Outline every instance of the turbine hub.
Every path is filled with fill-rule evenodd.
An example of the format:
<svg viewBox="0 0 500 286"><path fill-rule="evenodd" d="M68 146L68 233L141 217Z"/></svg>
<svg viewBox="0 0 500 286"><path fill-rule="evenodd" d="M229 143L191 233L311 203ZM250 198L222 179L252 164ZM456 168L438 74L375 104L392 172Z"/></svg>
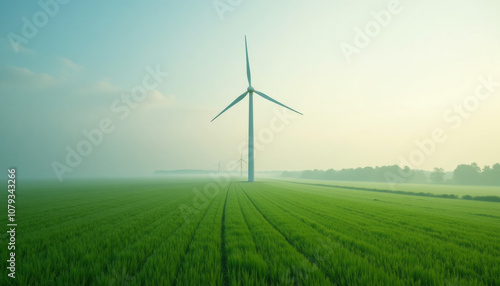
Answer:
<svg viewBox="0 0 500 286"><path fill-rule="evenodd" d="M247 89L248 92L252 92L252 93L256 90L251 86L250 85Z"/></svg>

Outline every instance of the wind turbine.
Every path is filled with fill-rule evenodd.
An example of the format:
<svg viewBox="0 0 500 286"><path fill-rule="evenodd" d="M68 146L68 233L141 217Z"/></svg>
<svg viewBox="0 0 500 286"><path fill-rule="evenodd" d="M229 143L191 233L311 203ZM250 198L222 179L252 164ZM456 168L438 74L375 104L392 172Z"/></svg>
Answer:
<svg viewBox="0 0 500 286"><path fill-rule="evenodd" d="M242 159L242 155L240 152L240 160L239 160L236 162L240 162L240 176L242 176L242 164L243 162L247 163L246 161Z"/></svg>
<svg viewBox="0 0 500 286"><path fill-rule="evenodd" d="M251 77L246 36L245 37L246 63L246 67L248 83L249 85L246 91L238 97L228 106L221 112L215 117L210 121L212 122L223 113L230 108L236 104L248 95L249 95L249 127L248 150L248 181L253 183L254 179L254 148L253 107L253 92L264 98L272 102L288 109L301 115L303 114L275 100L263 93L256 90L252 87L251 81Z"/></svg>
<svg viewBox="0 0 500 286"><path fill-rule="evenodd" d="M217 166L218 166L218 172L217 170L218 174L220 171L221 159L218 164L214 164Z"/></svg>

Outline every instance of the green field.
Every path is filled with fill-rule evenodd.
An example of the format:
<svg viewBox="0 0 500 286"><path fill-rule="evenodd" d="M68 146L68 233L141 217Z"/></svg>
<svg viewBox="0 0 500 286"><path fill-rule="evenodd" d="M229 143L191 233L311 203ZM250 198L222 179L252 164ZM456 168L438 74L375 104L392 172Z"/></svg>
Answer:
<svg viewBox="0 0 500 286"><path fill-rule="evenodd" d="M10 279L4 266L0 285L313 285L500 285L500 203L376 192L271 180L253 183L206 179L179 179L112 181L77 181L61 183L35 182L18 182L16 194L16 216L18 224L16 238L16 279ZM6 232L1 237L0 256L8 259ZM5 194L1 199L3 213L7 214Z"/></svg>
<svg viewBox="0 0 500 286"><path fill-rule="evenodd" d="M427 184L403 184L399 183L395 184L391 184L384 182L359 182L345 181L323 180L295 179L282 179L280 180L308 184L320 184L336 186L340 186L386 190L393 191L412 192L419 193L419 192L435 194L435 195L448 194L453 194L459 197L466 195L475 196L496 196L500 197L500 186L475 186L453 185Z"/></svg>

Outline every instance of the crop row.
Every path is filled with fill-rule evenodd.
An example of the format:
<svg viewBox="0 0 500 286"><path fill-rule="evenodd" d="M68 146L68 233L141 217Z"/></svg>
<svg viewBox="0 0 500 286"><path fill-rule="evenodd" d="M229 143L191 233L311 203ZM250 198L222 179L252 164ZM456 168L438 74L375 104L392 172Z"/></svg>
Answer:
<svg viewBox="0 0 500 286"><path fill-rule="evenodd" d="M323 270L334 272L338 284L366 283L376 281L383 284L391 284L434 283L439 285L448 281L458 281L462 284L491 284L498 283L498 251L499 241L493 230L470 231L476 229L475 225L457 220L445 219L426 213L413 212L405 214L397 209L383 208L378 209L371 204L350 201L337 194L330 198L323 195L307 193L302 188L299 193L293 189L263 184L250 186L245 190L261 213L295 245L308 256L314 257L314 247L327 248L322 252L331 253L320 259Z"/></svg>
<svg viewBox="0 0 500 286"><path fill-rule="evenodd" d="M170 180L166 181L150 181L75 183L69 185L41 186L42 194L28 188L18 199L18 236L16 242L17 275L15 283L23 285L320 285L500 285L500 239L499 210L490 203L417 197L270 181L253 183L232 182L221 188L213 189L214 194L196 207L187 220L179 206L193 205L197 193L192 191L207 186L205 181ZM0 279L1 286L11 282L4 274ZM0 255L7 257L6 247L1 247Z"/></svg>

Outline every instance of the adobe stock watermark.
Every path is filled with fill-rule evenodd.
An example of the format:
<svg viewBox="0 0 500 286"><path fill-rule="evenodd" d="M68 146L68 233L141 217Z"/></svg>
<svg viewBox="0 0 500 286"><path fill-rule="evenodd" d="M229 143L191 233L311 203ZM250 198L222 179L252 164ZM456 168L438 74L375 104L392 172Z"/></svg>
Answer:
<svg viewBox="0 0 500 286"><path fill-rule="evenodd" d="M290 124L292 120L296 119L299 115L283 107L281 109L273 108L274 115L269 121L267 125L254 133L254 150L259 151L265 150L266 146L270 145L275 139L275 135L284 131ZM238 146L237 150L238 154L243 154L243 156L248 156L248 140L241 142Z"/></svg>
<svg viewBox="0 0 500 286"><path fill-rule="evenodd" d="M21 44L28 44L30 40L34 38L38 34L39 30L45 27L49 23L50 19L55 17L60 11L62 5L68 4L72 0L41 0L37 3L40 9L34 13L30 18L26 17L21 17L22 26L19 34L12 32L8 33L7 36L15 53L19 53Z"/></svg>
<svg viewBox="0 0 500 286"><path fill-rule="evenodd" d="M445 143L448 139L447 131L442 128L434 128L429 136L423 139L415 141L415 147L408 155L399 157L400 166L407 166L411 169L407 173L401 169L397 174L388 171L385 175L386 181L393 191L396 183L405 183L413 174L413 170L423 165L427 158L433 155L437 150L440 144ZM470 117L472 113L478 110L482 102L486 101L494 95L500 85L500 81L494 81L492 73L485 77L483 76L479 77L479 83L475 86L474 94L466 97L460 102L457 102L443 112L442 117L444 122L451 130L455 130L461 127L464 121Z"/></svg>
<svg viewBox="0 0 500 286"><path fill-rule="evenodd" d="M104 138L115 130L116 124L111 118L105 117L100 120L97 127L89 130L85 129L81 131L84 138L73 146L67 145L65 149L66 151L65 161L61 163L57 161L52 162L51 166L56 176L61 183L63 180L63 176L67 173L71 173L83 162L84 158L90 156L96 146L97 147L103 142ZM158 86L168 75L168 73L161 71L159 65L154 69L149 66L145 68L147 73L142 80L142 84L134 87L127 93L121 94L119 98L115 99L111 104L109 108L111 112L117 116L122 121L128 118L132 110L138 107L140 103L147 98L151 91L155 90Z"/></svg>
<svg viewBox="0 0 500 286"><path fill-rule="evenodd" d="M372 19L365 23L362 28L356 27L355 29L355 33L352 44L342 42L339 46L346 61L350 64L354 55L359 55L362 51L364 49L369 46L373 39L382 33L382 30L391 24L394 16L399 14L403 11L403 7L399 0L390 0L387 5L386 8L379 11L371 11L370 15Z"/></svg>
<svg viewBox="0 0 500 286"><path fill-rule="evenodd" d="M180 204L178 208L186 224L190 224L192 216L199 214L203 210L207 208L210 204L211 200L215 199L222 189L228 188L231 180L230 172L238 170L236 168L234 169L229 169L225 171L214 173L216 172L210 172L210 177L212 178L212 182L205 184L202 191L197 188L193 188L192 191L195 195L192 200L192 205Z"/></svg>
<svg viewBox="0 0 500 286"><path fill-rule="evenodd" d="M212 4L220 20L220 21L224 21L225 17L224 15L229 12L233 12L237 6L238 7L243 1L244 0L213 0Z"/></svg>

